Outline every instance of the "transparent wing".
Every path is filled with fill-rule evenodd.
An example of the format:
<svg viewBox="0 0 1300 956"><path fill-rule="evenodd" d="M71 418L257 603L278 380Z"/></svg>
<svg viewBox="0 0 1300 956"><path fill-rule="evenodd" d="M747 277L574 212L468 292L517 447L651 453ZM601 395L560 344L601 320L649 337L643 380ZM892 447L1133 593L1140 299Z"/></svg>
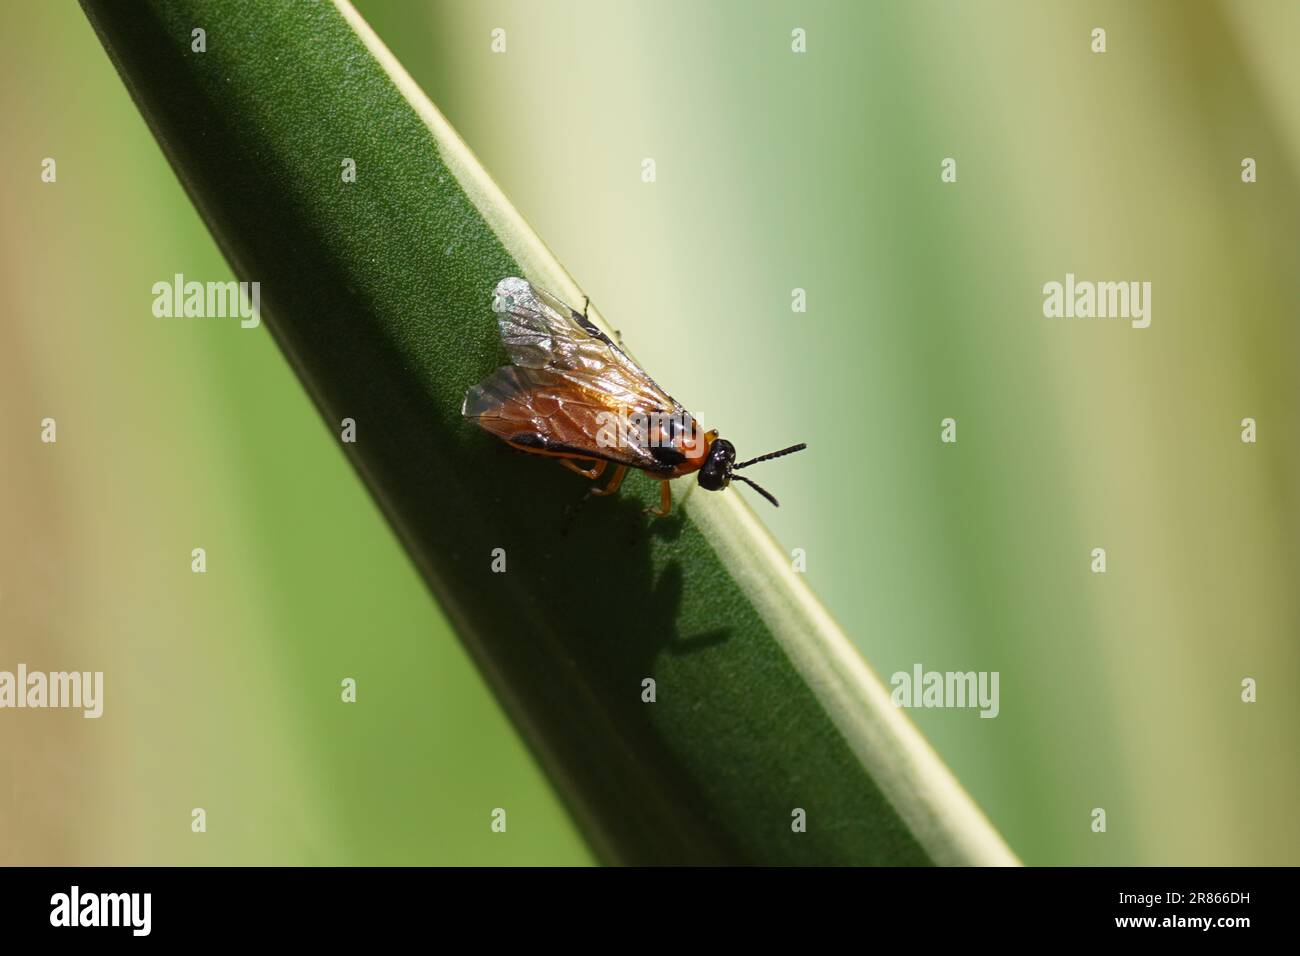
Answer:
<svg viewBox="0 0 1300 956"><path fill-rule="evenodd" d="M462 410L463 414L485 430L513 444L530 450L552 454L597 458L648 470L662 467L646 440L610 424L618 419L618 409L605 401L603 394L576 388L570 380L550 369L537 369L512 365L499 368L483 382L467 391ZM614 440L602 441L602 433Z"/></svg>
<svg viewBox="0 0 1300 956"><path fill-rule="evenodd" d="M501 280L494 290L493 309L497 314L501 339L514 365L524 368L550 370L580 389L601 393L611 404L647 412L670 412L681 408L653 380L592 323L548 293L535 288L523 278L512 277Z"/></svg>

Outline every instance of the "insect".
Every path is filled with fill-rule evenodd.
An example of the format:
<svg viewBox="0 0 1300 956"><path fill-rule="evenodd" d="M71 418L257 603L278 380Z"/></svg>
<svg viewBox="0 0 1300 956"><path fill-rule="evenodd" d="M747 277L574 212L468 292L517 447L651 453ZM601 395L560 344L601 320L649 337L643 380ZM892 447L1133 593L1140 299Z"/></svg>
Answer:
<svg viewBox="0 0 1300 956"><path fill-rule="evenodd" d="M737 464L735 447L713 430L702 433L695 419L586 317L586 306L581 314L520 277L501 279L494 291L493 310L497 313L500 335L512 364L500 368L465 394L462 415L521 451L557 458L563 466L593 481L614 464L613 476L594 495L614 495L629 469L638 469L661 482L659 507L645 509L654 516L666 516L671 510L670 480L695 472L699 486L710 491L724 490L733 479L748 484L776 507L778 500L738 470L805 449L799 444Z"/></svg>

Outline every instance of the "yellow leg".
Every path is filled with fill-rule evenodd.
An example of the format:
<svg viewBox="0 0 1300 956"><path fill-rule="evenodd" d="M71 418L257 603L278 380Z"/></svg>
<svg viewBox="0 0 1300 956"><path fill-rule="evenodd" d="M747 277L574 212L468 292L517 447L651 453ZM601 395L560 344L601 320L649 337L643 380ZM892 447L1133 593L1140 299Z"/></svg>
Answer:
<svg viewBox="0 0 1300 956"><path fill-rule="evenodd" d="M613 476L603 489L590 491L590 494L594 496L605 496L614 494L620 486L628 470L628 466L620 465L616 468Z"/></svg>
<svg viewBox="0 0 1300 956"><path fill-rule="evenodd" d="M589 479L593 480L599 477L604 471L608 462L602 459L594 461L594 466L589 470L580 468L572 459L565 458L561 458L560 463L569 470Z"/></svg>
<svg viewBox="0 0 1300 956"><path fill-rule="evenodd" d="M670 483L667 480L661 481L660 504L659 509L649 508L645 511L654 517L665 517L670 513L672 504L671 490Z"/></svg>

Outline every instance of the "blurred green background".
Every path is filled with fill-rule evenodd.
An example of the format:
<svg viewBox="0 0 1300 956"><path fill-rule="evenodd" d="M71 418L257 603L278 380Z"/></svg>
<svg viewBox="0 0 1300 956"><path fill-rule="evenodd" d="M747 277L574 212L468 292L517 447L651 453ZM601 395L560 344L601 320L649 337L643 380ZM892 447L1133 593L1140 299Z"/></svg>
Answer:
<svg viewBox="0 0 1300 956"><path fill-rule="evenodd" d="M809 580L876 670L998 670L1001 714L913 709L912 716L1022 859L1031 864L1300 864L1300 707L1296 389L1300 141L1300 6L1291 2L659 3L374 0L357 4L654 376L747 455L804 439L812 452L768 468L779 512L753 500L783 544L807 550ZM106 671L105 716L94 722L74 712L0 711L0 863L250 863L586 863L591 857L266 332L225 320L155 320L150 286L179 272L202 281L231 275L75 3L0 5L3 207L0 211L0 666ZM1041 286L1065 276L1153 282L1153 324L1044 319ZM939 421L958 419L958 445L939 443ZM344 676L359 680L358 704L338 703ZM208 833L190 833L190 808L207 809ZM207 548L208 573L190 573L191 548ZM1092 548L1107 548L1109 572L1090 574ZM1245 416L1259 421L1258 445L1239 441ZM1259 680L1258 704L1238 699L1245 676ZM58 444L38 441L44 417L58 420ZM508 808L508 833L490 833L490 812ZM1108 833L1090 832L1092 807L1107 809ZM1108 30L1108 53L1089 51L1095 26ZM1245 156L1258 160L1259 182L1240 182ZM957 183L939 182L943 158L957 159ZM57 183L40 182L42 158L57 159ZM807 53L790 52L792 28L807 30ZM807 290L807 313L790 311L793 288ZM492 29L506 30L506 53L490 51ZM642 159L656 160L657 181L641 182Z"/></svg>

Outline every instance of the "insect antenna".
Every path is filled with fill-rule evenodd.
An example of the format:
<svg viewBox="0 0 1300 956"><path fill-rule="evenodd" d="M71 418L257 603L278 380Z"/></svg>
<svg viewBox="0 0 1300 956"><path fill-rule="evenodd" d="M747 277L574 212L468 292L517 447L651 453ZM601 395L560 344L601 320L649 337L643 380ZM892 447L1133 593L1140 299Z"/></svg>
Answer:
<svg viewBox="0 0 1300 956"><path fill-rule="evenodd" d="M765 498L775 507L779 507L779 501L770 493L753 481L744 476L734 475L730 476L735 480L739 480L750 486Z"/></svg>
<svg viewBox="0 0 1300 956"><path fill-rule="evenodd" d="M757 463L777 458L800 451L807 449L806 443L800 443L784 449L763 455L733 466L733 469L741 469Z"/></svg>

